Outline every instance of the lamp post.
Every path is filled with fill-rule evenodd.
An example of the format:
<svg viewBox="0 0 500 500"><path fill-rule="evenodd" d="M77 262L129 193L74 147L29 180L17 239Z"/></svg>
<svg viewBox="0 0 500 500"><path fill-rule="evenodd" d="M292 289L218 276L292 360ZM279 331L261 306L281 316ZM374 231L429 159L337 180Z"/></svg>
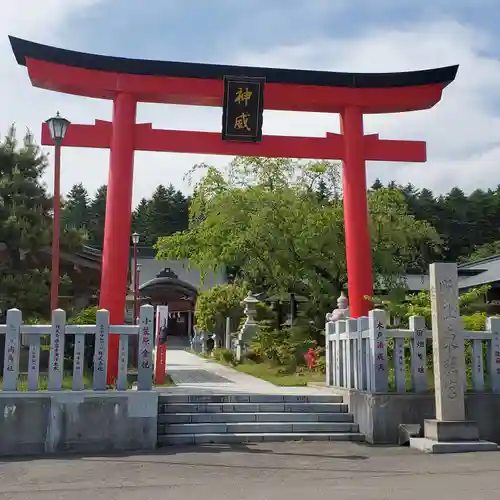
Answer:
<svg viewBox="0 0 500 500"><path fill-rule="evenodd" d="M133 259L134 293L133 312L134 316L133 319L135 325L137 322L137 310L138 288L138 277L137 254L137 246L140 239L140 235L135 232L132 234L133 252Z"/></svg>
<svg viewBox="0 0 500 500"><path fill-rule="evenodd" d="M134 266L135 270L134 287L134 308L133 306L134 314L134 325L138 324L138 318L139 314L138 309L138 300L139 292L140 274L141 264L137 264L137 258L134 259L135 263ZM132 362L134 367L137 368L138 358L138 336L133 336L133 351Z"/></svg>
<svg viewBox="0 0 500 500"><path fill-rule="evenodd" d="M61 145L70 124L68 120L60 116L58 111L56 116L46 120L50 133L51 137L55 144L54 159L54 187L53 210L53 224L52 247L51 282L51 310L57 309L58 305L60 273L60 197L61 199L60 188L61 154Z"/></svg>
<svg viewBox="0 0 500 500"><path fill-rule="evenodd" d="M136 302L137 300L136 313L136 317L135 315L136 320L135 324L137 324L137 320L139 316L139 290L140 276L141 264L137 264L136 267L136 274L135 272L136 279L135 284L136 282L135 289L136 295L137 297Z"/></svg>

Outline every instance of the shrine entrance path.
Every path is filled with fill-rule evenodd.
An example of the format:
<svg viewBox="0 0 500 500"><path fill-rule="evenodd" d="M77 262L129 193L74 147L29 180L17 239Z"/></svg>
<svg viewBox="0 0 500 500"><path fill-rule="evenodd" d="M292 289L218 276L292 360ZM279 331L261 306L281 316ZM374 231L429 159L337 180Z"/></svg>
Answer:
<svg viewBox="0 0 500 500"><path fill-rule="evenodd" d="M167 356L166 371L175 383L175 387L161 388L156 389L163 394L212 394L235 393L270 394L332 394L331 390L324 388L296 387L281 387L260 379L240 372L234 369L204 358L183 350L167 350Z"/></svg>

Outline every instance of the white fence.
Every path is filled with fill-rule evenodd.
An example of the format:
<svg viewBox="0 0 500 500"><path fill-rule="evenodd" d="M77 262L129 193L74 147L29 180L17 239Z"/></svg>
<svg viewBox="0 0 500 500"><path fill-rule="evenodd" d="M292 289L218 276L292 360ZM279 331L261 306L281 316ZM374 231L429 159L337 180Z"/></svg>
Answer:
<svg viewBox="0 0 500 500"><path fill-rule="evenodd" d="M138 336L138 363L137 386L138 390L151 390L153 373L153 328L154 308L150 304L140 307L140 325L109 325L109 311L101 309L96 313L96 325L66 325L66 312L62 310L52 311L52 325L24 325L22 318L22 312L17 309L8 310L6 325L0 325L0 333L5 335L5 348L2 391L18 391L19 375L19 363L21 348L21 338L26 338L29 345L29 353L27 377L27 391L38 391L40 386L40 348L42 336L50 336L50 351L48 371L48 389L57 391L62 389L64 375L64 348L66 335L74 335L73 369L72 376L72 390L79 391L84 390L84 352L86 335L95 335L92 385L94 390L106 390L107 386L106 382L109 334L119 335L118 374L115 387L121 391L128 389L129 336Z"/></svg>
<svg viewBox="0 0 500 500"><path fill-rule="evenodd" d="M387 329L387 316L384 310L374 310L366 317L326 323L326 385L375 392L425 392L431 389L433 379L428 372L428 353L432 351L432 332L426 329L424 317L414 316L410 318L408 329ZM462 375L465 389L469 385L473 391L483 391L487 389L500 394L500 318L488 318L485 331L461 331L465 345L465 350L461 353L468 358L467 369ZM406 362L409 353L409 363ZM432 368L432 359L429 364Z"/></svg>

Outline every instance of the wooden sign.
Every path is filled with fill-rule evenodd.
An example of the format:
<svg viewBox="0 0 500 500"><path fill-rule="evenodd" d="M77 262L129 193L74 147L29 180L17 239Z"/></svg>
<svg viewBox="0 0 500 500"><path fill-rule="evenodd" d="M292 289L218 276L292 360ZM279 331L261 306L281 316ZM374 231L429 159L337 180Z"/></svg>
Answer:
<svg viewBox="0 0 500 500"><path fill-rule="evenodd" d="M224 93L222 139L225 140L244 142L259 142L262 137L262 128L264 104L263 100L264 96L264 90L265 78L258 78L225 76L224 79Z"/></svg>

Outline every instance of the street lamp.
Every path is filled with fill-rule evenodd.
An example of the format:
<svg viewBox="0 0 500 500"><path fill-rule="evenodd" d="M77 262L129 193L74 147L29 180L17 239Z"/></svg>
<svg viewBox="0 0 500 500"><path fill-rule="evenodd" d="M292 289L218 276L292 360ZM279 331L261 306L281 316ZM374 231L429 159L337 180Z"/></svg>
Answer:
<svg viewBox="0 0 500 500"><path fill-rule="evenodd" d="M136 279L135 283L136 283L136 292L137 300L136 298L137 303L136 310L136 319L138 319L139 315L139 292L140 276L141 264L137 264L136 267L136 274L135 272Z"/></svg>
<svg viewBox="0 0 500 500"><path fill-rule="evenodd" d="M139 289L138 284L138 276L137 253L137 246L141 236L137 233L135 231L132 235L133 251L133 269L134 275L133 273L134 278L133 282L134 288L134 292L133 315L134 324L137 324L137 311L138 289Z"/></svg>
<svg viewBox="0 0 500 500"><path fill-rule="evenodd" d="M51 310L57 309L58 305L60 270L59 272L60 262L60 197L61 199L60 188L61 156L61 145L70 124L68 120L60 116L58 111L56 116L46 120L50 133L51 137L55 144L54 165L54 187L53 212L52 258L51 279Z"/></svg>

